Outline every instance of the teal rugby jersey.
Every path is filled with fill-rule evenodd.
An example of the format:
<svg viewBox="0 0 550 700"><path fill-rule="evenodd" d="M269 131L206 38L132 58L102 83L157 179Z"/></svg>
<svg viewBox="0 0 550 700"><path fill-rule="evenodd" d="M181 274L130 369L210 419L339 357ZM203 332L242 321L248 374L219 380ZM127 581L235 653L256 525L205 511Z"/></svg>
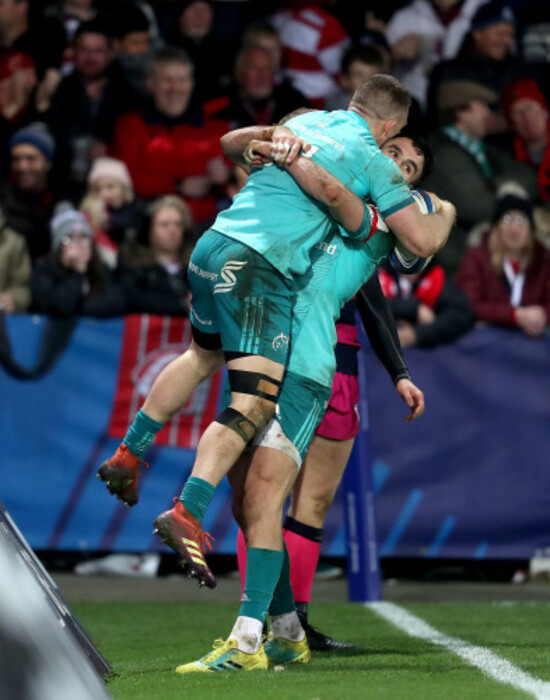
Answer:
<svg viewBox="0 0 550 700"><path fill-rule="evenodd" d="M334 353L334 347L337 340L335 322L339 316L341 308L376 271L378 263L386 257L396 244L393 234L377 231L367 243L342 238L334 231L326 239L317 245L311 255L312 263L311 273L298 282L293 313L291 350L287 365L288 371L304 376L326 387L331 387L336 364Z"/></svg>
<svg viewBox="0 0 550 700"><path fill-rule="evenodd" d="M285 277L290 278L306 273L311 264L310 251L328 236L334 226L326 208L304 193L288 173L273 164L253 172L229 209L219 214L212 228L227 236L240 241L260 253ZM316 111L303 114L289 121L286 126L313 145L310 156L362 199L370 198L377 206L382 216L386 216L412 203L409 189L393 161L382 154L364 120L354 112L342 110L334 112ZM363 226L358 234L364 238Z"/></svg>

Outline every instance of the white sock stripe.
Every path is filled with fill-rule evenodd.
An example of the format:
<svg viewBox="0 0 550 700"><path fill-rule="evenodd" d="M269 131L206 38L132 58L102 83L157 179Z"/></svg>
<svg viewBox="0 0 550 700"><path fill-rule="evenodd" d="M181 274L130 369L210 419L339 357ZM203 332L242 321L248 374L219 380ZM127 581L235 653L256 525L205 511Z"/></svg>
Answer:
<svg viewBox="0 0 550 700"><path fill-rule="evenodd" d="M386 602L364 604L368 608L391 624L409 635L443 647L479 669L486 675L499 682L510 685L531 695L538 700L550 700L550 683L543 681L532 676L502 657L483 647L477 646L459 638L447 636L403 608L394 604Z"/></svg>

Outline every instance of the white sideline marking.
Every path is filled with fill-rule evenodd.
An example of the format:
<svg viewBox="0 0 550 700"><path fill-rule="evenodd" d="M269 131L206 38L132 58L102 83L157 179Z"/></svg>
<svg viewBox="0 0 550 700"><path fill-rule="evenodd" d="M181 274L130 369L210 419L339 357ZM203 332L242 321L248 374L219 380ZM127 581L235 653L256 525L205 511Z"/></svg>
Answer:
<svg viewBox="0 0 550 700"><path fill-rule="evenodd" d="M533 696L538 700L550 700L550 683L536 678L523 671L512 663L483 647L472 644L459 638L447 636L403 608L397 605L386 602L366 603L365 606L390 623L412 637L416 637L445 648L479 669L486 675L499 682L508 684Z"/></svg>

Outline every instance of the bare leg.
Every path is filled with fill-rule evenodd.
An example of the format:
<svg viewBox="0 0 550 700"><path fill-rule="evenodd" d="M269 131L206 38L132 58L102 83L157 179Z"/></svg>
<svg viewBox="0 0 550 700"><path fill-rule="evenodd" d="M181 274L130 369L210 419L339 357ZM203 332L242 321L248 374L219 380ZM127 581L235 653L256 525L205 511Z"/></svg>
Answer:
<svg viewBox="0 0 550 700"><path fill-rule="evenodd" d="M222 350L211 351L200 347L192 340L189 349L165 367L155 380L143 406L143 411L151 418L160 423L165 423L187 404L197 386L212 375L222 367L224 360Z"/></svg>
<svg viewBox="0 0 550 700"><path fill-rule="evenodd" d="M327 514L333 502L335 494L340 483L354 444L354 440L338 441L316 435L310 445L305 459L293 489L291 506L289 510L289 515L304 524L316 528L322 528Z"/></svg>
<svg viewBox="0 0 550 700"><path fill-rule="evenodd" d="M200 478L216 487L245 449L246 443L235 431L220 423L213 421L204 433L197 448L197 453L191 476ZM273 402L251 395L232 392L230 407L245 415L253 423L262 426L267 424L273 415L275 406ZM239 369L264 374L278 381L282 379L284 368L281 364L260 356L238 358L227 363L228 369ZM277 390L274 385L270 385L269 393L277 394Z"/></svg>

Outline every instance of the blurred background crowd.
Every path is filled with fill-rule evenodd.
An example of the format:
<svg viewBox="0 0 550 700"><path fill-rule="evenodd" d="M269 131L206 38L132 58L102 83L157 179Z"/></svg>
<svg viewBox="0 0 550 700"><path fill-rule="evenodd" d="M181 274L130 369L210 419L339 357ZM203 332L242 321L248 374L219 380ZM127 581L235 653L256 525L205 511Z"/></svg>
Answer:
<svg viewBox="0 0 550 700"><path fill-rule="evenodd" d="M257 124L274 124L296 108L345 109L357 85L375 73L390 73L401 79L414 98L409 131L426 139L435 161L422 186L455 203L458 222L443 253L420 276L405 278L381 271L382 285L397 318L403 346L429 346L455 339L477 320L519 329L533 338L545 332L550 314L550 7L548 0L369 0L363 2L295 0L58 0L0 0L0 307L4 313L40 312L56 317L82 316L105 317L134 313L186 316L189 305L186 266L194 244L241 187L244 176L221 154L219 138L230 129Z"/></svg>

